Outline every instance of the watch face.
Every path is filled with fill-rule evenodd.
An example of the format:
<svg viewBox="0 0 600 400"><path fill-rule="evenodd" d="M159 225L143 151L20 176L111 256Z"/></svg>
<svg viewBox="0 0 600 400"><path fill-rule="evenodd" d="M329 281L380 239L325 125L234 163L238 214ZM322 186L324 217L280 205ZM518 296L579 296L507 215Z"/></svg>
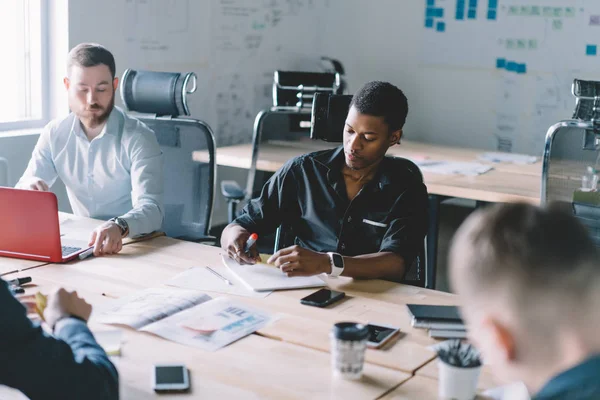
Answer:
<svg viewBox="0 0 600 400"><path fill-rule="evenodd" d="M333 264L338 268L343 268L344 266L342 255L334 253L332 254Z"/></svg>

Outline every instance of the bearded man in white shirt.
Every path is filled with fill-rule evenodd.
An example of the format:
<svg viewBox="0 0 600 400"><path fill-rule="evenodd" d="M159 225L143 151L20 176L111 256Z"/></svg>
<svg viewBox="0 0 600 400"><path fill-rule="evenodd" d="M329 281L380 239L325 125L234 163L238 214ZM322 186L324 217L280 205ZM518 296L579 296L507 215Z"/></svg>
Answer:
<svg viewBox="0 0 600 400"><path fill-rule="evenodd" d="M27 169L15 187L23 189L48 191L58 177L64 182L74 214L82 216L107 220L90 234L89 246L94 245L94 256L118 253L122 248L122 239L128 236L133 237L152 232L161 228L164 216L163 195L163 157L154 132L141 122L127 115L120 109L114 106L115 94L118 87L114 57L106 48L97 44L83 43L72 49L68 55L67 76L63 79L68 95L71 112L66 118L56 119L46 126L37 143Z"/></svg>

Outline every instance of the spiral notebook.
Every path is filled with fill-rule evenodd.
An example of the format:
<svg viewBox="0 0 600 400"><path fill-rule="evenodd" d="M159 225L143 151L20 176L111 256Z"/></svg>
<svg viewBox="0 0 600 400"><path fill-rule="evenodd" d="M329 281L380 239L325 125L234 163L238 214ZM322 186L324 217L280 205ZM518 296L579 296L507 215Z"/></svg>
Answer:
<svg viewBox="0 0 600 400"><path fill-rule="evenodd" d="M245 286L252 290L259 292L263 291L282 290L307 288L327 286L326 284L319 276L305 277L289 277L278 268L264 263L259 263L252 265L240 265L235 261L222 255L222 260L232 273L234 273Z"/></svg>

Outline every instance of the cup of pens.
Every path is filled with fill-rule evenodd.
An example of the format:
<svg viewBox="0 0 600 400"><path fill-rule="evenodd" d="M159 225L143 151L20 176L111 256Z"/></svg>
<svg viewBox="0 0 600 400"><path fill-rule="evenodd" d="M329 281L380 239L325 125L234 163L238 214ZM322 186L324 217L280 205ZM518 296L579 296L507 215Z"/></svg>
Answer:
<svg viewBox="0 0 600 400"><path fill-rule="evenodd" d="M463 343L459 340L454 340L445 343L437 349L438 357L439 381L438 394L440 399L465 400L471 400L475 398L477 389L477 385L481 369L481 362L478 351L468 344Z"/></svg>

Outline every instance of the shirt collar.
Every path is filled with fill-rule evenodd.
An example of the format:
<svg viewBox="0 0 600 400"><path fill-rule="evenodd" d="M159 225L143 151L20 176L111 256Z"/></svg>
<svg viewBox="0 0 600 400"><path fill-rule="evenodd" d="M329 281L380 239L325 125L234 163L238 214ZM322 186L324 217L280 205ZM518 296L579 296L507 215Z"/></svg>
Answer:
<svg viewBox="0 0 600 400"><path fill-rule="evenodd" d="M116 132L115 128L118 123L118 115L117 107L113 107L113 109L111 112L100 133L96 138L102 137L106 134L114 135ZM81 125L80 119L75 115L71 129L71 132L87 140L87 137Z"/></svg>
<svg viewBox="0 0 600 400"><path fill-rule="evenodd" d="M345 159L343 146L339 146L339 147L329 152L325 152L315 157L316 162L317 161L328 169L328 179L332 184L341 178L341 171L345 163ZM384 157L380 164L376 173L372 181L373 187L382 190L385 186L391 184L389 166L387 157ZM335 171L340 173L331 173L331 170Z"/></svg>
<svg viewBox="0 0 600 400"><path fill-rule="evenodd" d="M596 382L600 373L600 354L596 354L580 364L568 370L561 373L550 380L534 397L535 399L556 398L560 394L577 388L582 387L591 382Z"/></svg>

